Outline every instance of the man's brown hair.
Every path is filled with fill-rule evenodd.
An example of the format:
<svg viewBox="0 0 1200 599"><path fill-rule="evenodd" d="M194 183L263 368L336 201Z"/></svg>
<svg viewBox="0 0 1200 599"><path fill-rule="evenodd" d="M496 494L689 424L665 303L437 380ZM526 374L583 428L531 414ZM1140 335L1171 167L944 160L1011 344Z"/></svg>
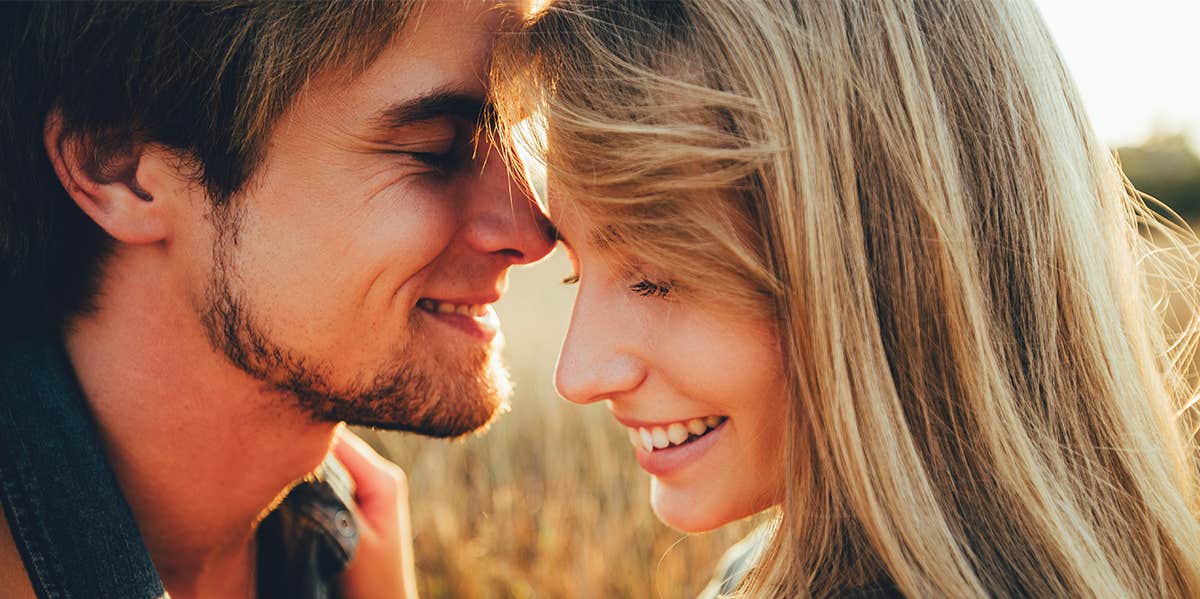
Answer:
<svg viewBox="0 0 1200 599"><path fill-rule="evenodd" d="M318 74L339 67L358 74L389 43L412 11L413 1L335 3L226 1L213 3L48 3L6 4L0 7L0 54L7 69L0 76L0 338L25 330L55 326L69 315L88 309L102 261L112 240L75 205L57 179L44 147L43 132L47 116L57 110L66 138L86 149L88 175L110 181L122 176L123 159L141 144L159 143L179 152L217 207L223 207L248 180L262 160L272 127L302 87Z"/></svg>

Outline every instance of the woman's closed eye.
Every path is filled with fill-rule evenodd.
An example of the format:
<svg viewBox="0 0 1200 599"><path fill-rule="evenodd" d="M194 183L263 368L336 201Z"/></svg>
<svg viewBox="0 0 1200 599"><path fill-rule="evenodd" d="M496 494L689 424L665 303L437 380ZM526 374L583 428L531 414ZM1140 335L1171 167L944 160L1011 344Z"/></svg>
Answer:
<svg viewBox="0 0 1200 599"><path fill-rule="evenodd" d="M655 281L643 278L636 281L628 286L628 291L644 297L666 297L670 294L672 287L671 283L663 281ZM565 285L574 285L580 282L580 276L577 272L563 278L562 283Z"/></svg>
<svg viewBox="0 0 1200 599"><path fill-rule="evenodd" d="M671 283L663 281L653 281L649 279L641 279L629 286L629 290L638 295L645 297L657 297L664 298L668 296L672 287Z"/></svg>

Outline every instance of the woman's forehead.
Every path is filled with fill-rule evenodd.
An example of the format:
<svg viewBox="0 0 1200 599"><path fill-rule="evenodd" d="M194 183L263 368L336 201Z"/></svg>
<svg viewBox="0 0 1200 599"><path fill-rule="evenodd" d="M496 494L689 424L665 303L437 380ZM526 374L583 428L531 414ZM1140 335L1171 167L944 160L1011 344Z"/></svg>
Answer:
<svg viewBox="0 0 1200 599"><path fill-rule="evenodd" d="M585 242L589 232L593 227L591 221L581 208L577 202L573 201L570 194L552 179L548 177L546 184L546 206L547 214L558 235L558 239L573 247L577 244Z"/></svg>

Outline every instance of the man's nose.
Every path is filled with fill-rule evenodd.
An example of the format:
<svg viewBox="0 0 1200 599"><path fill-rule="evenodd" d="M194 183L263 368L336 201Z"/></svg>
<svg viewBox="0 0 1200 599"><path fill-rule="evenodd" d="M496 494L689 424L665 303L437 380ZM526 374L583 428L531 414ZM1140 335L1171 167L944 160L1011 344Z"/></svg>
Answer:
<svg viewBox="0 0 1200 599"><path fill-rule="evenodd" d="M561 350L555 372L555 386L561 396L574 403L587 404L606 399L636 390L646 378L646 366L631 347L627 347L628 336L599 310L588 307L581 291L575 305L571 323Z"/></svg>
<svg viewBox="0 0 1200 599"><path fill-rule="evenodd" d="M482 253L505 256L513 265L533 263L545 256L554 248L553 230L546 215L541 208L527 179L520 171L520 166L506 162L503 153L493 146L489 145L480 149L480 178L473 183L470 193L469 218L462 233L467 242L473 249Z"/></svg>

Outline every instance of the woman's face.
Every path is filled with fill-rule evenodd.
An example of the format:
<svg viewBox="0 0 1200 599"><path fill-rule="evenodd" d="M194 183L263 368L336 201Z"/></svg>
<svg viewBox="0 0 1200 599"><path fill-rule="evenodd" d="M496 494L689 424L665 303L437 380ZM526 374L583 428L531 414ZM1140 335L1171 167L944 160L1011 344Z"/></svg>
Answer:
<svg viewBox="0 0 1200 599"><path fill-rule="evenodd" d="M605 251L587 242L594 234L586 220L567 209L554 216L578 277L579 286L569 329L557 364L556 387L565 398L580 404L605 401L617 421L628 433L637 462L652 476L651 502L658 517L669 525L687 532L706 531L752 514L780 501L785 384L772 320L768 317L749 319L708 310L654 282L670 276L626 275L610 262Z"/></svg>

